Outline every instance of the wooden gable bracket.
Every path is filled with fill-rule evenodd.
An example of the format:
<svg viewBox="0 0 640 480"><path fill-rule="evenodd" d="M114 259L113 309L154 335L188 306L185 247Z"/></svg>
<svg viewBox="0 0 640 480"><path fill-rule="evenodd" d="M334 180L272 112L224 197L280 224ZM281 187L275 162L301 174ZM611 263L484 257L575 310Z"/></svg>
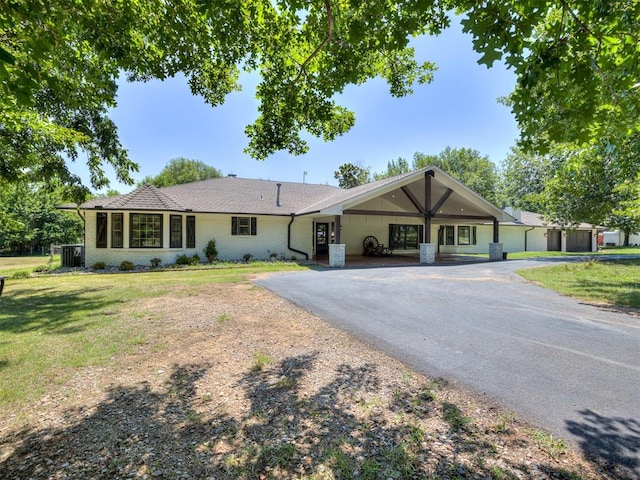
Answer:
<svg viewBox="0 0 640 480"><path fill-rule="evenodd" d="M425 210L420 203L413 193L409 190L409 189L406 185L401 187L402 192L406 195L411 202L418 211L420 213L424 214Z"/></svg>

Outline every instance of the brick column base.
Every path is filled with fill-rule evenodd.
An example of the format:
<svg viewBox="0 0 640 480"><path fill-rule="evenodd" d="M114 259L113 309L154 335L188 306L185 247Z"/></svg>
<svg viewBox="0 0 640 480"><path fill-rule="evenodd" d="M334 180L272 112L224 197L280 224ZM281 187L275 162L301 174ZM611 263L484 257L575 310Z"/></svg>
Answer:
<svg viewBox="0 0 640 480"><path fill-rule="evenodd" d="M329 267L336 267L340 268L345 266L345 250L346 244L329 244Z"/></svg>
<svg viewBox="0 0 640 480"><path fill-rule="evenodd" d="M432 243L419 243L420 251L420 263L432 264L435 263L436 245Z"/></svg>

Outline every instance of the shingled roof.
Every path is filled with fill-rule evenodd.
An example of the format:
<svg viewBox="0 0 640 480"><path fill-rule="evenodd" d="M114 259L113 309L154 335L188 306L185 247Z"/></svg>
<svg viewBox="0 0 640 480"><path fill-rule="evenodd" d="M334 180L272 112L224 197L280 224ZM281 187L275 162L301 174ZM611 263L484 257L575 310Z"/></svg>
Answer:
<svg viewBox="0 0 640 480"><path fill-rule="evenodd" d="M146 184L127 194L110 197L101 197L90 200L81 205L81 208L97 208L121 210L152 210L175 211L184 211L186 208L167 195L161 190L149 184Z"/></svg>
<svg viewBox="0 0 640 480"><path fill-rule="evenodd" d="M440 188L450 187L457 191L451 198L454 204L459 201L472 203L480 213L493 215L501 221L510 221L514 218L487 201L436 167L428 167L420 170L384 179L349 189L343 189L336 186L239 178L231 176L160 188L145 185L128 194L113 197L93 199L81 205L82 209L169 211L208 213L275 215L306 215L320 212L325 215L342 214L343 210L366 201L377 195L384 195L410 184L419 184L420 180L427 172L434 170Z"/></svg>
<svg viewBox="0 0 640 480"><path fill-rule="evenodd" d="M110 210L184 211L190 211L204 213L220 213L286 215L297 212L312 204L316 203L344 190L334 186L264 180L247 179L228 176L185 184L159 188L149 185L145 185L128 194L105 198L96 198L82 204L80 208L89 209L100 208ZM278 197L278 184L280 192Z"/></svg>

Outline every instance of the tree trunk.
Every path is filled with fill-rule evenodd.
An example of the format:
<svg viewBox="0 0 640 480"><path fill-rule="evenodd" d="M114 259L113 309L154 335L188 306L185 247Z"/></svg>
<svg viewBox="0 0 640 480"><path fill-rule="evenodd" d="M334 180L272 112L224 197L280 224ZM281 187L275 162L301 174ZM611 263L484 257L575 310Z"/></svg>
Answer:
<svg viewBox="0 0 640 480"><path fill-rule="evenodd" d="M623 229L624 239L623 246L625 247L629 247L629 242L631 233L631 229Z"/></svg>

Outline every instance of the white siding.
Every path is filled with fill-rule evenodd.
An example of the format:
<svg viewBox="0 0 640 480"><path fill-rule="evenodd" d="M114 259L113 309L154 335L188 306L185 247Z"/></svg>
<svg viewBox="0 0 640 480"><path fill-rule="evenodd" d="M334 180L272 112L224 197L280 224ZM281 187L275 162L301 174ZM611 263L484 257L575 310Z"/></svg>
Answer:
<svg viewBox="0 0 640 480"><path fill-rule="evenodd" d="M361 255L363 252L363 241L368 236L375 236L381 244L388 246L389 238L389 224L424 225L424 219L415 217L395 216L365 215L344 215L341 220L341 243L346 244L346 255ZM437 227L432 226L431 237L434 244L437 240ZM411 252L420 252L417 249ZM393 253L401 253L401 251L397 251Z"/></svg>
<svg viewBox="0 0 640 480"><path fill-rule="evenodd" d="M273 251L279 257L304 259L304 255L287 250L287 230L291 217L261 216L252 215L257 218L257 235L243 236L231 234L231 219L233 215L227 214L193 214L196 218L196 248L186 249L186 217L192 213L182 213L183 221L183 248L169 248L170 222L170 213L163 213L163 248L129 248L129 234L130 212L124 212L124 248L111 248L111 211L108 217L108 248L96 248L96 211L87 210L85 216L86 220L85 249L85 265L90 266L100 261L108 265L117 265L126 260L138 265L150 265L151 258L160 258L163 265L173 264L178 256L185 254L189 256L198 254L202 262L206 261L203 251L208 241L215 238L220 260L241 260L244 254L249 253L256 259L268 259ZM291 247L312 254L312 219L307 217L296 217L291 229ZM135 212L139 213L159 213L157 212Z"/></svg>

